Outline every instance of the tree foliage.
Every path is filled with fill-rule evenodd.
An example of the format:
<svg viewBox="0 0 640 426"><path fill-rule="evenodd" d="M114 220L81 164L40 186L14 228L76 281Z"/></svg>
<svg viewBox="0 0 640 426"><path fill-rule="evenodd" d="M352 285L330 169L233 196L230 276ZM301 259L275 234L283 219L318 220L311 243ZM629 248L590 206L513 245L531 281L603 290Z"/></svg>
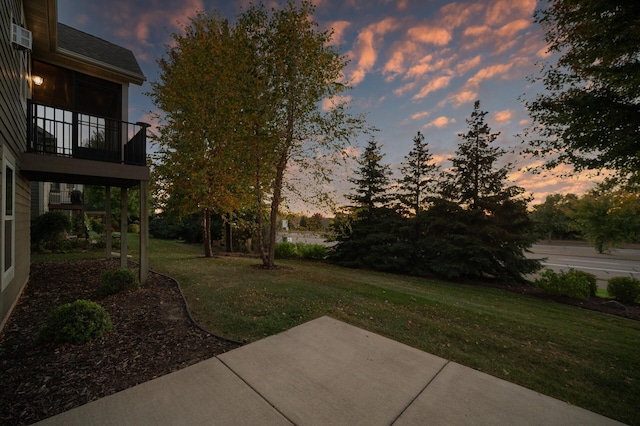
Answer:
<svg viewBox="0 0 640 426"><path fill-rule="evenodd" d="M622 243L639 241L640 237L640 197L637 192L632 192L622 189L609 190L602 187L597 187L585 194L573 203L568 214L572 221L572 225L600 254Z"/></svg>
<svg viewBox="0 0 640 426"><path fill-rule="evenodd" d="M273 266L278 212L282 201L288 168L294 163L320 181L328 179L330 168L322 166L322 158L335 159L348 144L350 139L363 125L362 117L351 117L339 95L349 87L340 83L347 60L330 43L332 32L319 30L312 16L315 9L311 1L290 2L280 8L268 10L263 4L252 4L231 23L218 15L198 14L185 29L184 35L173 34L174 43L159 62L161 73L159 81L152 84L152 100L167 114L158 139L162 149L157 173L166 202L186 215L200 209L206 219L213 212L228 216L248 208L256 212L258 243L264 266ZM320 109L321 100L335 100L333 107L327 110ZM266 239L262 231L268 227Z"/></svg>
<svg viewBox="0 0 640 426"><path fill-rule="evenodd" d="M552 0L544 3L547 7L536 11L535 19L546 31L546 40L558 63L544 64L541 80L547 90L526 104L534 123L530 129L530 153L545 159L547 167L552 168L563 163L570 163L578 170L592 170L611 169L617 171L620 177L637 177L640 170L640 146L637 142L640 124L637 118L640 113L640 14L640 5L636 2L621 0L596 0L590 1Z"/></svg>
<svg viewBox="0 0 640 426"><path fill-rule="evenodd" d="M527 209L528 198L522 196L522 188L507 185L508 166L496 166L505 151L490 145L497 137L484 122L485 114L477 101L468 123L469 131L462 134L456 157L452 159L453 166L438 182L437 191L442 196L432 197L425 208L419 207L416 214L408 215L387 206L391 189L388 184L388 166L382 164L377 144L372 140L360 160L356 178L351 181L357 184L350 198L356 204L336 215L333 227L337 241L331 253L333 259L341 265L420 275L436 275L451 279L469 278L478 279L501 279L522 280L524 275L539 269L539 261L526 258L525 252L536 239ZM411 177L406 182L419 182L411 166L402 170ZM416 144L423 143L418 135Z"/></svg>

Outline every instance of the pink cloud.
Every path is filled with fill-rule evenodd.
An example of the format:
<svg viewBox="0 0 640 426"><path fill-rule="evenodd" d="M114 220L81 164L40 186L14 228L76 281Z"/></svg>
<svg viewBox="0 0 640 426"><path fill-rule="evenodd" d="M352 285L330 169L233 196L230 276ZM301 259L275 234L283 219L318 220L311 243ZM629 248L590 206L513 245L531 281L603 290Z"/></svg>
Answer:
<svg viewBox="0 0 640 426"><path fill-rule="evenodd" d="M485 14L485 22L489 25L499 25L503 23L514 19L514 17L524 17L531 19L536 6L536 0L493 0L487 7Z"/></svg>
<svg viewBox="0 0 640 426"><path fill-rule="evenodd" d="M414 100L421 99L425 97L430 93L434 91L439 90L448 86L451 80L451 76L442 76L430 81L427 85L426 85L415 95L413 97Z"/></svg>
<svg viewBox="0 0 640 426"><path fill-rule="evenodd" d="M346 21L335 21L328 26L333 30L333 35L331 40L331 44L336 45L341 45L344 41L344 34L346 30L351 24L350 22Z"/></svg>
<svg viewBox="0 0 640 426"><path fill-rule="evenodd" d="M411 119L413 120L417 120L428 117L431 114L427 111L422 111L411 115Z"/></svg>
<svg viewBox="0 0 640 426"><path fill-rule="evenodd" d="M438 22L445 28L451 30L465 25L472 20L474 16L479 15L484 7L482 3L465 3L453 2L442 7L439 12L441 16L438 18Z"/></svg>
<svg viewBox="0 0 640 426"><path fill-rule="evenodd" d="M321 107L323 111L328 111L333 109L337 106L350 103L352 99L352 96L336 96L332 98L324 98L321 103Z"/></svg>
<svg viewBox="0 0 640 426"><path fill-rule="evenodd" d="M446 45L451 41L452 37L450 32L443 28L434 27L427 25L421 25L409 29L407 34L412 40L423 43L436 45L437 46L442 46Z"/></svg>
<svg viewBox="0 0 640 426"><path fill-rule="evenodd" d="M507 110L502 110L504 111L499 111L495 113L493 117L496 122L501 123L507 122L510 121L513 116L513 111Z"/></svg>
<svg viewBox="0 0 640 426"><path fill-rule="evenodd" d="M457 108L465 104L471 103L478 99L478 92L473 90L461 90L451 95L447 98L447 102L451 103Z"/></svg>
<svg viewBox="0 0 640 426"><path fill-rule="evenodd" d="M390 17L383 20L365 27L359 34L352 50L348 53L356 62L355 68L351 72L351 84L354 86L363 81L367 74L373 67L377 59L376 45L381 37L387 33L396 29L399 24L395 18Z"/></svg>
<svg viewBox="0 0 640 426"><path fill-rule="evenodd" d="M442 128L447 126L456 122L457 121L453 118L449 118L445 116L440 116L435 119L429 123L423 126L424 129L432 127Z"/></svg>
<svg viewBox="0 0 640 426"><path fill-rule="evenodd" d="M461 62L456 65L456 72L460 75L464 75L469 71L477 67L480 63L482 58L481 55L478 55L474 57Z"/></svg>

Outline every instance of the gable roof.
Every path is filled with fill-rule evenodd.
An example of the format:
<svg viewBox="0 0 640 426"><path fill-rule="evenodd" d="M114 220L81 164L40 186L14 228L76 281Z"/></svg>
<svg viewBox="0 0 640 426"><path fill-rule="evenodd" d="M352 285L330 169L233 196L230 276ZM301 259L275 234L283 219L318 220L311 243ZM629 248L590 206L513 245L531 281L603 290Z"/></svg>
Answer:
<svg viewBox="0 0 640 426"><path fill-rule="evenodd" d="M57 28L58 44L58 48L71 52L128 72L137 76L142 80L146 79L132 51L81 31L58 22Z"/></svg>

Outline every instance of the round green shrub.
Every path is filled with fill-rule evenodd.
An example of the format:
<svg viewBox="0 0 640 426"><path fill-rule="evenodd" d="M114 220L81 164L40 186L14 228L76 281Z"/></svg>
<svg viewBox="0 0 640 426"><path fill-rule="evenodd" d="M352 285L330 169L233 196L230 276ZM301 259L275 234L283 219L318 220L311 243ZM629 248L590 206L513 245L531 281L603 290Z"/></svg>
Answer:
<svg viewBox="0 0 640 426"><path fill-rule="evenodd" d="M129 233L138 234L140 233L140 225L138 224L129 224L128 227L128 231Z"/></svg>
<svg viewBox="0 0 640 426"><path fill-rule="evenodd" d="M634 303L640 299L640 280L630 277L622 276L620 277L614 277L608 280L607 289L608 293L617 300L623 303Z"/></svg>
<svg viewBox="0 0 640 426"><path fill-rule="evenodd" d="M584 271L571 269L567 274L572 274L579 279L581 279L587 282L589 286L590 296L596 296L598 287L597 284L597 276L593 274Z"/></svg>
<svg viewBox="0 0 640 426"><path fill-rule="evenodd" d="M101 278L101 282L98 288L97 293L99 297L105 297L110 295L133 290L140 288L140 283L136 275L132 270L125 268L119 268L121 269L112 270L104 272Z"/></svg>
<svg viewBox="0 0 640 426"><path fill-rule="evenodd" d="M112 323L109 314L103 307L96 303L88 300L78 300L74 302L62 305L53 310L49 316L45 324L39 331L36 340L37 343L63 343L82 344L103 336L106 332L112 328Z"/></svg>
<svg viewBox="0 0 640 426"><path fill-rule="evenodd" d="M279 259L287 259L299 257L299 254L297 250L296 244L289 242L282 242L276 244L275 251L275 257Z"/></svg>
<svg viewBox="0 0 640 426"><path fill-rule="evenodd" d="M571 269L567 272L563 272L557 273L547 268L541 275L541 278L535 280L534 284L540 288L546 293L551 295L568 297L581 300L588 300L592 292L589 278L584 276L581 272Z"/></svg>

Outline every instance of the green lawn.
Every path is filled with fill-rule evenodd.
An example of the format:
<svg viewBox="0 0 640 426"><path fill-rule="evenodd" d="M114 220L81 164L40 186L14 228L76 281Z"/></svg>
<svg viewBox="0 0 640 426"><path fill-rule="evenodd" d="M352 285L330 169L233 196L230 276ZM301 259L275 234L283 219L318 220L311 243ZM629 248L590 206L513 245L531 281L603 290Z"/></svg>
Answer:
<svg viewBox="0 0 640 426"><path fill-rule="evenodd" d="M288 329L324 314L442 357L630 424L640 424L640 322L633 321L490 288L341 268L326 264L298 261L279 261L280 270L264 270L253 267L261 262L256 258L234 257L203 258L203 248L179 243L151 239L150 262L153 269L176 278L182 286L194 316L203 326L215 334L236 340L250 342Z"/></svg>

